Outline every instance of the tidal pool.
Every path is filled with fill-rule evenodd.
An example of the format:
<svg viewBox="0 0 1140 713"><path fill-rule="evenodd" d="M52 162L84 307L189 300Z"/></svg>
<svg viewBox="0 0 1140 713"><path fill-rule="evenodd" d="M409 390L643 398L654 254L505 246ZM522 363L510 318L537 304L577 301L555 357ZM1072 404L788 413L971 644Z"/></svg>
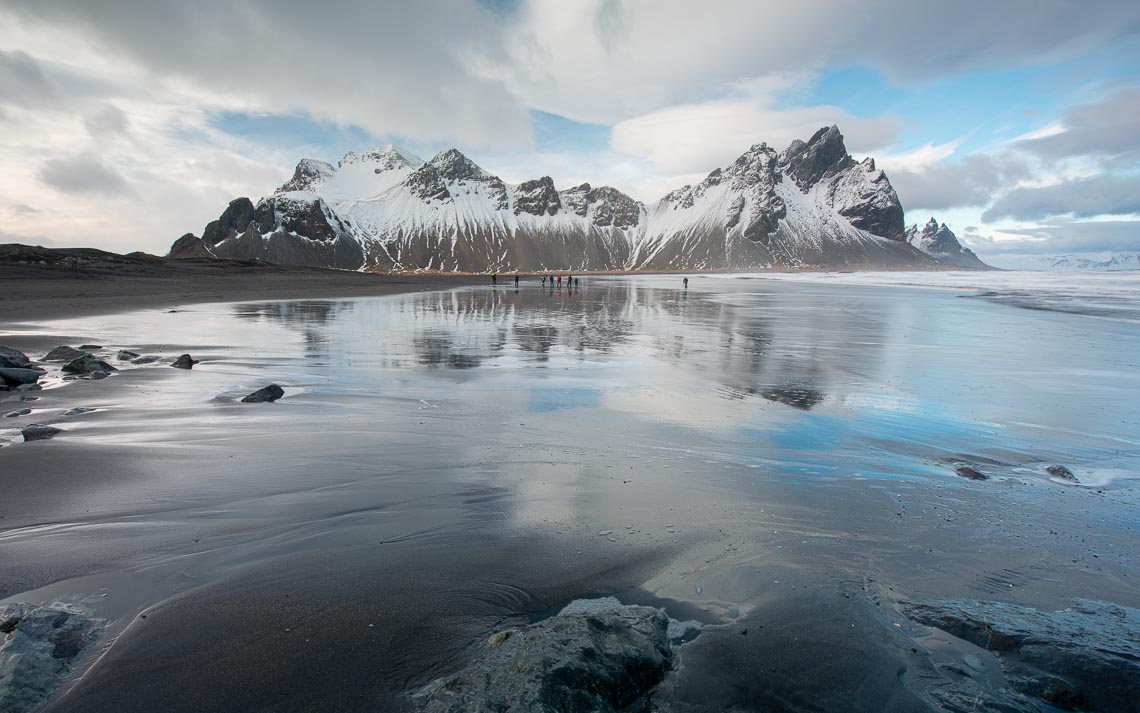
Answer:
<svg viewBox="0 0 1140 713"><path fill-rule="evenodd" d="M844 638L847 619L830 594L862 597L889 623L898 599L968 596L1054 609L1079 596L1137 607L1137 479L1140 473L1140 325L1135 279L1095 290L971 273L967 282L920 288L924 277L694 276L684 291L678 277L588 277L572 292L524 284L361 299L198 305L29 325L7 336L44 347L94 341L111 357L117 349L202 359L192 371L129 364L102 382L50 380L30 414L0 423L0 596L9 601L76 601L110 621L102 647L57 693L48 710L390 710L405 704L404 693L460 666L496 627L532 620L579 596L614 595L720 627L779 611L779 647L802 640L779 684L810 698L811 677L796 655L847 671L863 653ZM52 441L21 444L17 427L37 421L66 429ZM898 676L889 675L849 709L880 710ZM240 397L271 382L287 392L274 404L241 404ZM718 668L711 676L757 684L758 670ZM972 482L954 473L964 463L990 477ZM741 703L726 695L706 701L710 711ZM1051 464L1070 468L1076 483L1046 473ZM865 613L849 622L862 632Z"/></svg>

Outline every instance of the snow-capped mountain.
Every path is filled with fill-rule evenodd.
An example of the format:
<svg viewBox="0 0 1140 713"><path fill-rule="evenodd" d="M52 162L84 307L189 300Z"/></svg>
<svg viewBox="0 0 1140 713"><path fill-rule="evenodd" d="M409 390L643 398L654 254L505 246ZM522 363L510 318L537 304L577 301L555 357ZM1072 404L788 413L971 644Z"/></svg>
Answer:
<svg viewBox="0 0 1140 713"><path fill-rule="evenodd" d="M941 224L932 216L920 231L917 225L908 226L905 233L907 242L924 253L943 263L966 268L984 269L989 267L979 259L973 251L962 246L955 235L945 223Z"/></svg>
<svg viewBox="0 0 1140 713"><path fill-rule="evenodd" d="M360 155L350 152L336 166L314 159L301 160L289 181L255 204L247 198L236 199L198 237L187 233L172 246L170 257L205 256L255 258L277 263L386 271L413 270L463 271L812 268L937 267L941 264L907 242L901 205L885 174L869 158L859 164L847 153L839 130L834 125L778 153L763 143L752 147L730 166L715 170L697 186L684 186L648 207L612 187L578 186L560 191L549 177L509 185L452 148L425 161L390 144Z"/></svg>

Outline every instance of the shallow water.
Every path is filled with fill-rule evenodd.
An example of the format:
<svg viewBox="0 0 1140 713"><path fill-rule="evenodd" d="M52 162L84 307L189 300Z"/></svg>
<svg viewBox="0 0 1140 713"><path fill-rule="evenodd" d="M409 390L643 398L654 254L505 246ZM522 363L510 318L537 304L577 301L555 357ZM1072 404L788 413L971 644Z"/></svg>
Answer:
<svg viewBox="0 0 1140 713"><path fill-rule="evenodd" d="M0 505L0 595L23 601L68 597L113 618L118 644L57 705L60 710L124 710L325 705L330 710L365 710L462 663L488 632L585 595L611 594L670 606L676 617L733 623L774 603L786 612L809 589L854 587L887 613L894 599L962 595L1054 608L1079 595L1137 607L1137 479L1140 467L1140 324L1130 315L1140 290L1130 276L1074 284L974 273L920 289L924 276L695 276L686 292L673 277L587 278L578 290L483 288L369 299L202 305L31 325L11 338L172 355L187 351L204 361L192 371L131 366L100 382L52 382L30 415L0 425L0 466L10 494ZM53 441L23 445L12 429L27 422L51 423L67 430ZM246 405L235 400L270 381L285 386L287 396L276 404ZM1053 479L1043 470L1054 463L1070 467L1080 484ZM953 472L965 462L991 478L967 482ZM95 412L64 418L64 409L93 406ZM194 689L193 702L171 693Z"/></svg>

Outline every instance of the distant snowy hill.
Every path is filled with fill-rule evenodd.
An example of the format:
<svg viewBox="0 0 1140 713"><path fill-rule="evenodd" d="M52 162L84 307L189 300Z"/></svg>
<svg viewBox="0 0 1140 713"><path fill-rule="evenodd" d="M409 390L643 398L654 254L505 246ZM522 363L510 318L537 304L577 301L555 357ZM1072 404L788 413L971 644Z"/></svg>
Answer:
<svg viewBox="0 0 1140 713"><path fill-rule="evenodd" d="M940 224L932 216L920 231L915 224L906 229L906 238L908 243L940 262L959 267L983 269L988 267L969 249L962 246L955 235L946 224Z"/></svg>
<svg viewBox="0 0 1140 713"><path fill-rule="evenodd" d="M1140 252L1129 253L1118 253L1036 256L1005 255L1000 257L998 263L1001 267L1011 269L1038 270L1083 271L1140 270Z"/></svg>
<svg viewBox="0 0 1140 713"><path fill-rule="evenodd" d="M648 207L614 188L582 185L560 191L549 177L509 185L452 148L426 161L390 144L362 154L348 153L336 166L314 159L302 159L290 180L258 203L239 197L198 236L186 234L172 245L170 257L235 257L344 269L452 271L827 268L841 268L985 266L955 262L962 248L945 257L908 242L902 207L888 179L871 158L858 163L847 153L839 130L834 125L778 153L764 144L755 145L728 167L715 170L698 185L681 187Z"/></svg>

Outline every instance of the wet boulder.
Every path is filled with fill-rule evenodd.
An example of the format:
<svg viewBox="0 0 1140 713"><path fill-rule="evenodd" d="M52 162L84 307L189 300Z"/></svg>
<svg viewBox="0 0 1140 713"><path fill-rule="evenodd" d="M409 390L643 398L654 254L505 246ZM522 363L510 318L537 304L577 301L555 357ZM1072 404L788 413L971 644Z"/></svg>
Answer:
<svg viewBox="0 0 1140 713"><path fill-rule="evenodd" d="M36 424L30 424L22 429L21 434L26 442L51 439L56 435L63 432L62 429L46 425Z"/></svg>
<svg viewBox="0 0 1140 713"><path fill-rule="evenodd" d="M30 364L30 360L24 353L12 348L4 346L0 346L0 368L27 368Z"/></svg>
<svg viewBox="0 0 1140 713"><path fill-rule="evenodd" d="M22 408L10 412L4 415L9 418L13 418L28 415L32 412L30 408Z"/></svg>
<svg viewBox="0 0 1140 713"><path fill-rule="evenodd" d="M645 701L649 691L661 681L674 662L668 631L669 619L662 610L646 606L618 606L598 609L569 607L560 614L513 632L508 636L492 636L488 646L463 670L429 684L414 696L424 712L435 713L518 710L539 712L590 711L605 713L623 710Z"/></svg>
<svg viewBox="0 0 1140 713"><path fill-rule="evenodd" d="M256 403L273 402L281 398L284 394L284 390L278 385L274 384L270 384L242 398L240 402L247 403Z"/></svg>
<svg viewBox="0 0 1140 713"><path fill-rule="evenodd" d="M161 357L153 355L149 355L147 356L142 356L131 360L131 363L141 365L154 363L160 361Z"/></svg>
<svg viewBox="0 0 1140 713"><path fill-rule="evenodd" d="M102 345L90 344L84 344L77 347L81 351L93 351L103 349Z"/></svg>
<svg viewBox="0 0 1140 713"><path fill-rule="evenodd" d="M188 353L179 355L171 365L172 367L182 369L192 369L194 365L200 363L200 360L195 360Z"/></svg>
<svg viewBox="0 0 1140 713"><path fill-rule="evenodd" d="M1050 465L1045 469L1048 474L1054 477L1073 482L1078 482L1078 480L1070 469L1063 465Z"/></svg>
<svg viewBox="0 0 1140 713"><path fill-rule="evenodd" d="M71 362L84 356L90 356L86 352L67 346L58 346L47 353L41 360L46 362L59 361Z"/></svg>
<svg viewBox="0 0 1140 713"><path fill-rule="evenodd" d="M119 350L116 358L121 361L130 361L138 358L141 356L139 354L128 350Z"/></svg>
<svg viewBox="0 0 1140 713"><path fill-rule="evenodd" d="M0 709L6 713L24 713L32 710L45 699L65 676L85 649L95 641L103 630L104 622L68 605L58 603L47 606L38 606L26 603L0 604Z"/></svg>
<svg viewBox="0 0 1140 713"><path fill-rule="evenodd" d="M986 480L989 478L985 474L971 466L962 464L955 466L954 470L956 474L962 477L972 480Z"/></svg>
<svg viewBox="0 0 1140 713"><path fill-rule="evenodd" d="M30 384L35 384L40 376L40 372L36 370L27 368L4 367L0 369L0 382L12 388Z"/></svg>
<svg viewBox="0 0 1140 713"><path fill-rule="evenodd" d="M963 598L904 603L899 606L908 618L999 654L1002 669L1010 685L1019 692L1066 710L1093 710L1108 713L1133 713L1140 696L1140 610L1100 601L1074 598L1071 608L1050 612L1007 603Z"/></svg>
<svg viewBox="0 0 1140 713"><path fill-rule="evenodd" d="M62 367L62 372L73 374L90 374L96 372L109 372L118 370L115 367L104 361L87 353L82 353L84 355L69 362Z"/></svg>

